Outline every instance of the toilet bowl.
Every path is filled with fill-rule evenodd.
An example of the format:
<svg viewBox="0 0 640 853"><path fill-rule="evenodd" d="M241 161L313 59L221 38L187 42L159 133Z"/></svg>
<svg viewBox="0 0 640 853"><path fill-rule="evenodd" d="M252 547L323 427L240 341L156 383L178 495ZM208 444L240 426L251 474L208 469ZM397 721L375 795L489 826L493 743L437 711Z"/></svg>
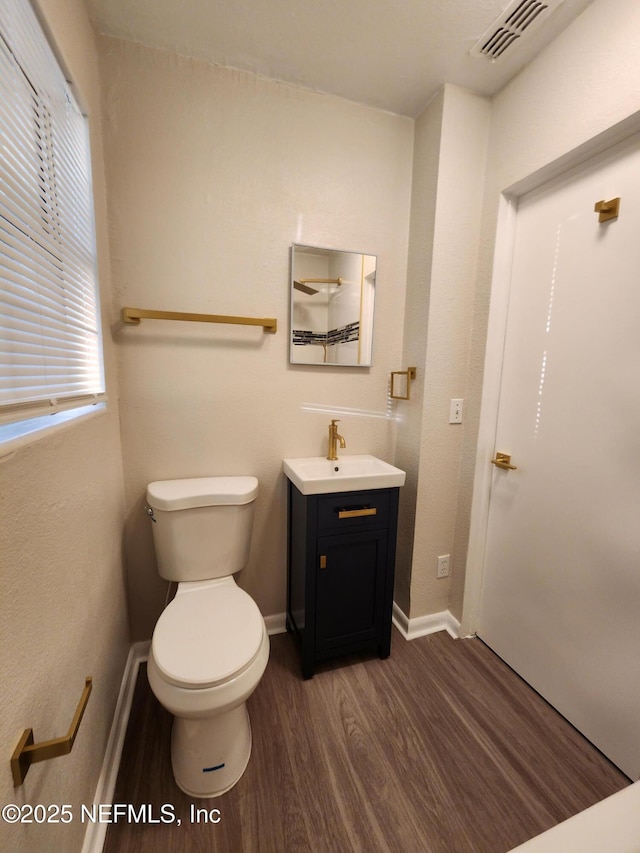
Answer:
<svg viewBox="0 0 640 853"><path fill-rule="evenodd" d="M247 766L251 751L251 731L246 701L258 685L268 663L269 641L264 620L254 600L235 583L233 575L242 568L247 558L257 480L249 476L156 482L148 486L147 495L160 574L179 583L175 596L162 613L154 629L148 663L148 679L155 696L174 717L171 747L172 767L176 783L185 793L197 797L216 797L226 792L239 780Z"/></svg>

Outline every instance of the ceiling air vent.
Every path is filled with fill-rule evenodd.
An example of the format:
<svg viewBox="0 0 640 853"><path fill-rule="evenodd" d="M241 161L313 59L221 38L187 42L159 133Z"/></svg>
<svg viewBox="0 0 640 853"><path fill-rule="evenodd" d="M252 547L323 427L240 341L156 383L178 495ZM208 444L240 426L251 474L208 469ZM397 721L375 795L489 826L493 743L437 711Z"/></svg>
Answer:
<svg viewBox="0 0 640 853"><path fill-rule="evenodd" d="M494 61L502 57L527 35L539 27L564 0L514 0L482 36L470 51L471 55L488 59Z"/></svg>

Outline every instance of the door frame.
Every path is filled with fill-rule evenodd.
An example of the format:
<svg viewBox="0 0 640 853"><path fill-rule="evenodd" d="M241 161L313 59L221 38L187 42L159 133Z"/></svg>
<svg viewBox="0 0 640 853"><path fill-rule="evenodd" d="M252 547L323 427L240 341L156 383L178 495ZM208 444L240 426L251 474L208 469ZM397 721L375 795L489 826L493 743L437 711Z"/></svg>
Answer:
<svg viewBox="0 0 640 853"><path fill-rule="evenodd" d="M616 124L502 191L499 198L485 355L479 426L476 444L476 455L462 613L459 635L463 637L476 636L484 581L484 567L493 471L489 462L493 457L497 427L505 341L507 330L512 261L517 222L518 201L525 194L544 185L562 179L567 173L637 134L640 134L640 110L621 122Z"/></svg>

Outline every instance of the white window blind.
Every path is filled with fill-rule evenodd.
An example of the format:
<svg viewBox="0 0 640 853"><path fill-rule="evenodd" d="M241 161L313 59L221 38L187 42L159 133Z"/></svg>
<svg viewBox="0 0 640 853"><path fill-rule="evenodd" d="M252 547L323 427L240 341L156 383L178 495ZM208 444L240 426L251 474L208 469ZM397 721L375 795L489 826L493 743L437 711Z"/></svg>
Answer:
<svg viewBox="0 0 640 853"><path fill-rule="evenodd" d="M104 397L104 384L96 264L88 127L29 3L25 0L0 0L0 424L79 406Z"/></svg>

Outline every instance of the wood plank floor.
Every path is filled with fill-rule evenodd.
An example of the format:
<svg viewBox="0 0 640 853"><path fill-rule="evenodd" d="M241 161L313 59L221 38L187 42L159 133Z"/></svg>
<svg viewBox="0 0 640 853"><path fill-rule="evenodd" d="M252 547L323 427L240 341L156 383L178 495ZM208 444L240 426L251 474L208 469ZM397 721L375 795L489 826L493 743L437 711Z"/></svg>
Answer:
<svg viewBox="0 0 640 853"><path fill-rule="evenodd" d="M217 853L366 853L502 853L628 785L629 781L479 640L454 640L443 632L407 642L394 630L392 656L384 661L364 656L322 666L309 682L300 679L297 649L290 635L271 637L271 657L265 676L249 701L254 750L247 770L235 788L218 799L195 800L182 793L172 780L169 750L172 717L156 701L147 684L145 666L140 669L113 803L149 804L156 819L162 804L171 804L181 824L119 822L109 825L104 853L172 853L178 851ZM193 807L220 810L219 823L191 822Z"/></svg>

